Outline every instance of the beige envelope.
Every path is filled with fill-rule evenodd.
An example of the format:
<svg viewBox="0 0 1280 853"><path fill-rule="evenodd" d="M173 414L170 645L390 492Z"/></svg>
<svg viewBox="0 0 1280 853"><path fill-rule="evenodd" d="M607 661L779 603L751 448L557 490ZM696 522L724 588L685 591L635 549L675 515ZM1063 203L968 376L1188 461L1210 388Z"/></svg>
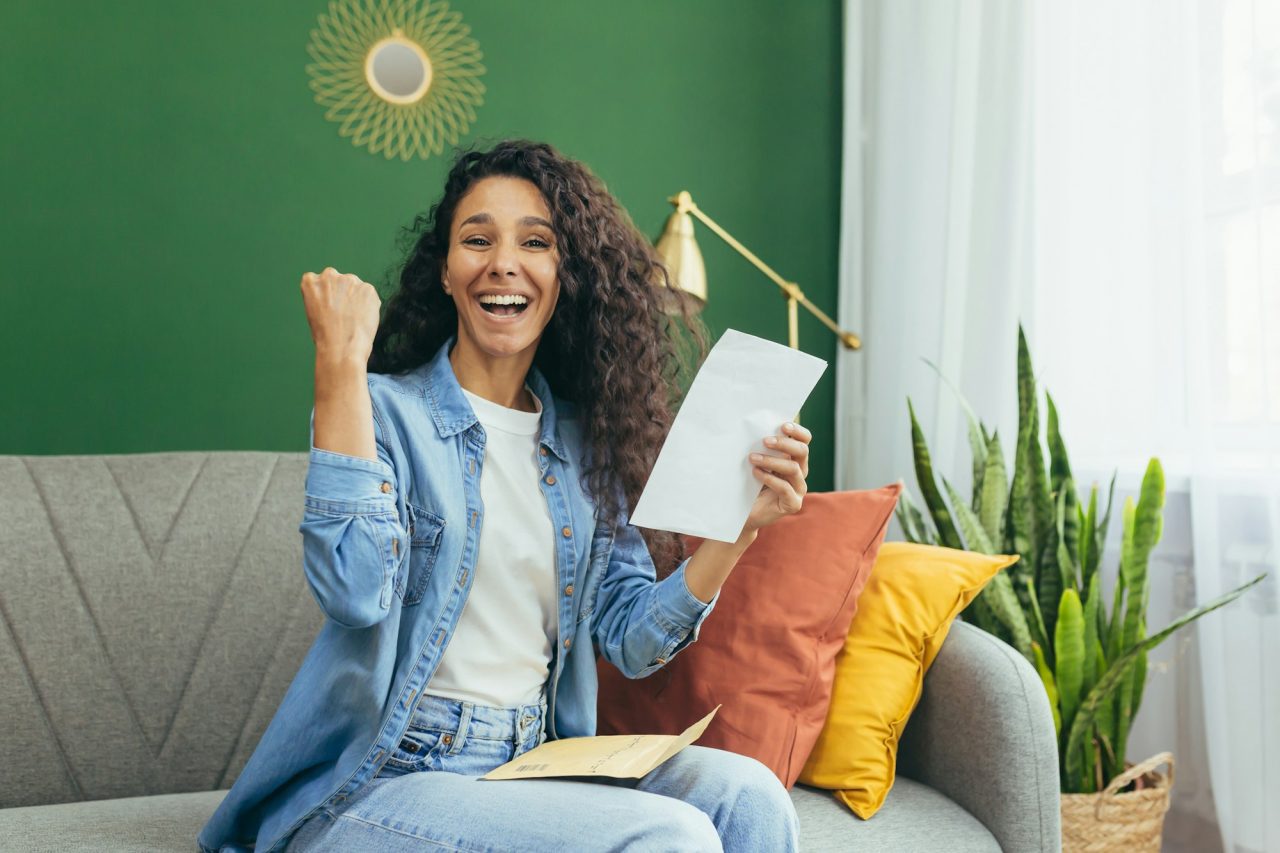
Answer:
<svg viewBox="0 0 1280 853"><path fill-rule="evenodd" d="M701 736L721 705L717 705L711 712L679 735L614 735L570 738L546 742L482 776L481 780L498 780L566 776L600 776L618 778L641 778Z"/></svg>

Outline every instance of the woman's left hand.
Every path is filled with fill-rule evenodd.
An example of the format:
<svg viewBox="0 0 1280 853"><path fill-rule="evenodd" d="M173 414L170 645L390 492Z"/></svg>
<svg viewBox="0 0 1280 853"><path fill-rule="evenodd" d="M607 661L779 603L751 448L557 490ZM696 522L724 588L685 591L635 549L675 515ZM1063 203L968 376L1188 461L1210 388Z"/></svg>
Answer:
<svg viewBox="0 0 1280 853"><path fill-rule="evenodd" d="M806 478L809 470L809 444L813 434L805 428L797 424L788 423L783 425L778 435L766 437L762 442L766 448L786 454L782 457L753 452L750 457L753 474L763 485L751 509L743 531L743 535L749 535L783 517L800 511L807 488Z"/></svg>

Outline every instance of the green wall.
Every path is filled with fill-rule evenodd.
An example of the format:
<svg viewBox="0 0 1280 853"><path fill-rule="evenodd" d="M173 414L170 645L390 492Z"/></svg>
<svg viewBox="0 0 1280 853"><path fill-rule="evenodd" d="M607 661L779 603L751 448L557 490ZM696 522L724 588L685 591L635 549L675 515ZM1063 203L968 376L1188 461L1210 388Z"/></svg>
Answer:
<svg viewBox="0 0 1280 853"><path fill-rule="evenodd" d="M306 43L325 2L234 0L213 4L140 2L78 3L9 0L0 6L0 156L5 214L0 237L0 362L4 367L0 454L66 454L218 449L306 450L313 353L298 287L301 273L331 265L375 282L386 297L397 232L438 197L448 160L390 161L339 136L308 88ZM521 136L546 140L595 169L652 239L671 210L666 197L687 188L705 211L830 312L835 314L839 191L841 37L839 0L651 0L639 4L582 0L535 3L455 0L485 56L487 95L466 141ZM768 281L703 228L699 230L712 296L704 318L716 335L728 327L785 342L785 304ZM835 338L802 311L801 346L831 363L803 414L814 434L810 488L832 489Z"/></svg>

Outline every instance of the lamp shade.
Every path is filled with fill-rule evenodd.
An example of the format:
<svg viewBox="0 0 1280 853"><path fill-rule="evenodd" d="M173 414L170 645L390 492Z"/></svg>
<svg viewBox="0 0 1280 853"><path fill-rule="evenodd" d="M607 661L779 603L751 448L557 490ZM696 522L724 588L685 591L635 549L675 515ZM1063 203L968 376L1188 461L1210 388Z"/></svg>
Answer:
<svg viewBox="0 0 1280 853"><path fill-rule="evenodd" d="M704 261L695 239L692 219L688 213L678 210L668 218L662 234L656 244L656 249L667 268L672 285L695 300L697 310L701 310L707 300L707 287ZM670 300L674 305L677 300Z"/></svg>

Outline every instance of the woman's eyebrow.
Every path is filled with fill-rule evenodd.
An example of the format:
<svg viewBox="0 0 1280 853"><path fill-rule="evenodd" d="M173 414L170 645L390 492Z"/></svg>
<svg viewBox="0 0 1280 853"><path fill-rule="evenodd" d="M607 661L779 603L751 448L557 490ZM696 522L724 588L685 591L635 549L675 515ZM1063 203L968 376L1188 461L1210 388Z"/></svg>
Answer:
<svg viewBox="0 0 1280 853"><path fill-rule="evenodd" d="M485 212L480 212L472 215L464 220L459 227L472 223L485 224L493 224L494 220L492 216ZM534 216L525 216L519 220L518 225L527 226L540 225L552 230L552 224L542 217Z"/></svg>

